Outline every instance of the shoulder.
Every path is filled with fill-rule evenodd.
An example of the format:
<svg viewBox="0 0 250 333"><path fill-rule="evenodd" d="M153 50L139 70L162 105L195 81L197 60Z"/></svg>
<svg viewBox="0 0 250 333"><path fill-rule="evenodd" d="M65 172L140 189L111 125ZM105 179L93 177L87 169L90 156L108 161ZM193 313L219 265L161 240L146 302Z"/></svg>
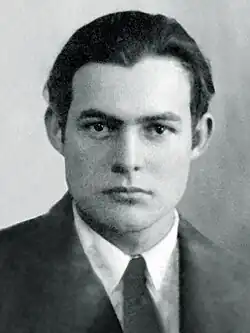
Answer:
<svg viewBox="0 0 250 333"><path fill-rule="evenodd" d="M246 266L247 269L250 265L242 258L231 250L216 243L204 235L204 234L194 227L194 225L185 219L181 215L180 219L179 234L180 245L185 251L186 254L189 253L193 255L196 254L196 258L201 258L207 260L212 263L218 264L223 268L227 267L232 267L235 265L241 265Z"/></svg>
<svg viewBox="0 0 250 333"><path fill-rule="evenodd" d="M0 230L0 252L3 248L7 248L9 246L13 245L17 245L20 243L25 243L28 239L32 239L39 231L41 228L44 221L46 220L43 215L26 221L23 221L19 223L6 228Z"/></svg>
<svg viewBox="0 0 250 333"><path fill-rule="evenodd" d="M185 270L189 272L191 277L195 276L203 290L209 290L214 299L218 299L221 297L220 301L225 300L238 300L238 304L247 301L250 307L250 293L247 297L245 292L246 288L250 291L250 267L249 263L232 251L226 248L220 246L209 239L196 229L193 225L182 218L180 224L179 238L183 265L185 266Z"/></svg>
<svg viewBox="0 0 250 333"><path fill-rule="evenodd" d="M70 207L69 202L71 203L70 199L65 196L46 213L37 217L31 219L0 230L0 268L5 262L9 262L12 257L23 259L28 257L37 252L45 251L46 247L50 247L55 245L57 239L61 237L61 232L65 223L65 220L70 213Z"/></svg>
<svg viewBox="0 0 250 333"><path fill-rule="evenodd" d="M45 215L43 215L17 224L0 231L0 270L5 272L5 276L9 274L14 278L14 274L22 273L29 271L28 267L40 262L41 258L44 254L47 245L53 244L51 240L49 231L52 225L51 220ZM0 279L0 280L5 277L3 275Z"/></svg>
<svg viewBox="0 0 250 333"><path fill-rule="evenodd" d="M249 263L240 258L233 252L214 243L197 230L192 224L182 218L180 219L179 236L180 258L181 295L184 306L189 311L185 312L186 324L191 327L196 326L201 330L205 322L210 327L210 331L217 332L248 332L250 324L249 310L250 304L250 268Z"/></svg>

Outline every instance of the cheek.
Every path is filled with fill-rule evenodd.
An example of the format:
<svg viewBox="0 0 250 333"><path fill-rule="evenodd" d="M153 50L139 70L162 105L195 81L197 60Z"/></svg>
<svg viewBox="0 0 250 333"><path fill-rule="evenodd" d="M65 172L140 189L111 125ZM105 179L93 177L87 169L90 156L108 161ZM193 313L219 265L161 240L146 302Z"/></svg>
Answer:
<svg viewBox="0 0 250 333"><path fill-rule="evenodd" d="M167 151L160 157L154 159L151 165L151 171L150 171L152 178L154 189L157 194L157 199L160 205L164 206L172 207L176 207L183 195L186 189L188 179L190 164L190 160L188 152L180 150L176 151L174 153Z"/></svg>
<svg viewBox="0 0 250 333"><path fill-rule="evenodd" d="M176 178L181 180L182 179L187 178L189 171L191 156L191 143L187 140L174 140L163 147L158 148L153 150L151 156L149 161L148 159L148 164L151 170L151 172L163 182L166 182L176 181Z"/></svg>
<svg viewBox="0 0 250 333"><path fill-rule="evenodd" d="M76 179L83 178L84 183L92 182L94 178L98 178L103 174L106 169L107 150L103 145L97 144L93 144L90 140L84 139L78 135L73 136L68 138L68 139L65 143L64 153L66 170L68 175L71 179Z"/></svg>

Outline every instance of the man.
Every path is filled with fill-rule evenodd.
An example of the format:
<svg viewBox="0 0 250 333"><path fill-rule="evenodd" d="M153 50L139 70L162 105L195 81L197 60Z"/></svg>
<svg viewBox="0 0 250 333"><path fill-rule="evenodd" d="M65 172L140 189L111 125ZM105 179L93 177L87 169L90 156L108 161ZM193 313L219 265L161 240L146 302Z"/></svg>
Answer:
<svg viewBox="0 0 250 333"><path fill-rule="evenodd" d="M50 143L64 157L68 193L47 214L2 231L0 235L0 332L16 333L117 332L222 333L249 332L250 318L248 311L250 300L245 290L249 282L244 264L236 262L235 258L205 238L178 214L176 207L185 190L191 162L205 151L213 130L213 119L207 108L214 91L210 67L195 42L176 20L160 15L152 15L136 11L114 13L101 17L76 31L56 59L45 87L49 106L44 118Z"/></svg>

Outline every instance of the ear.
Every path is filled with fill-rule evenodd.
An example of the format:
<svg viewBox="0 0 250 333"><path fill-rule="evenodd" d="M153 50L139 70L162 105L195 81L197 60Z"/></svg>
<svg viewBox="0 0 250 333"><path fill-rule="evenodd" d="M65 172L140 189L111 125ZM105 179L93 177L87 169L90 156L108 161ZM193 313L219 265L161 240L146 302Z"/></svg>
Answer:
<svg viewBox="0 0 250 333"><path fill-rule="evenodd" d="M48 107L46 111L44 119L47 133L50 142L55 149L62 155L63 155L63 149L64 147L62 133L62 129L60 125L60 118L58 114L57 113L53 111L51 107Z"/></svg>
<svg viewBox="0 0 250 333"><path fill-rule="evenodd" d="M203 154L206 150L211 139L213 131L214 131L214 120L213 116L209 113L205 113L201 118L193 131L193 142L191 158L192 160L196 159Z"/></svg>

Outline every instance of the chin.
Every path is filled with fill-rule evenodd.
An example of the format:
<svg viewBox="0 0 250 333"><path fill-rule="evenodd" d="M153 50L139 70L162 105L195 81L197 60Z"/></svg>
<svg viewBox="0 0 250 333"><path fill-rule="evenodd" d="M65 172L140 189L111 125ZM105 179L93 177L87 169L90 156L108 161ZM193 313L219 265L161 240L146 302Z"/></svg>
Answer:
<svg viewBox="0 0 250 333"><path fill-rule="evenodd" d="M121 222L120 224L112 224L112 227L120 234L131 233L135 233L140 232L150 227L150 225L138 222L133 224L134 223L127 224L122 221Z"/></svg>
<svg viewBox="0 0 250 333"><path fill-rule="evenodd" d="M149 219L149 217L146 213L144 216L139 216L135 217L135 214L129 214L128 212L125 214L115 214L111 216L106 216L106 223L113 227L121 232L126 232L131 231L135 232L140 231L149 227L153 224L154 219Z"/></svg>

